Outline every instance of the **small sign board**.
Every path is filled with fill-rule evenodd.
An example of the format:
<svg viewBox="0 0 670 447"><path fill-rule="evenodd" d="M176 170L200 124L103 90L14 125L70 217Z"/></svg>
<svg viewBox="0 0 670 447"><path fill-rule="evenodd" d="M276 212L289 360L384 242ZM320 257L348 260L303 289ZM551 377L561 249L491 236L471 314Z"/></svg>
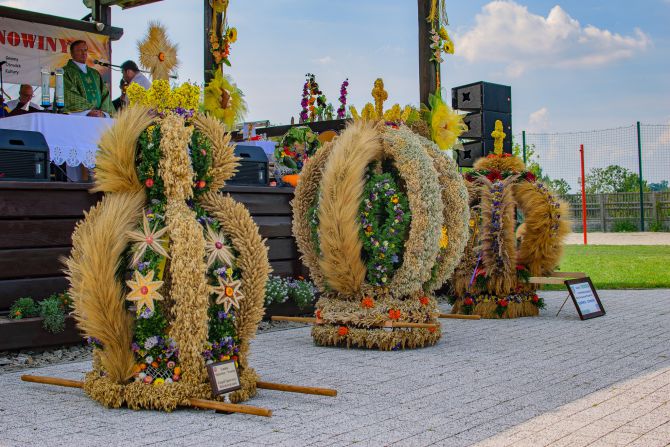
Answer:
<svg viewBox="0 0 670 447"><path fill-rule="evenodd" d="M227 393L241 389L239 374L234 360L233 359L207 365L207 369L211 386L214 394L218 395Z"/></svg>
<svg viewBox="0 0 670 447"><path fill-rule="evenodd" d="M584 277L565 281L566 286L578 312L581 320L589 319L605 315L605 311L594 287L589 277Z"/></svg>

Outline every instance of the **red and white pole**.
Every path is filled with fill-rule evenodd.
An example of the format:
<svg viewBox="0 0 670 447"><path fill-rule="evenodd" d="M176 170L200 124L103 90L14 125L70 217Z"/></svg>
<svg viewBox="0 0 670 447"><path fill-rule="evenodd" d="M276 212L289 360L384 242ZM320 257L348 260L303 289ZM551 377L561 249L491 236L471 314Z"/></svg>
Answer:
<svg viewBox="0 0 670 447"><path fill-rule="evenodd" d="M586 202L585 181L585 173L584 150L584 145L582 144L580 145L581 167L581 185L582 207L583 236L584 245L587 245L587 206Z"/></svg>

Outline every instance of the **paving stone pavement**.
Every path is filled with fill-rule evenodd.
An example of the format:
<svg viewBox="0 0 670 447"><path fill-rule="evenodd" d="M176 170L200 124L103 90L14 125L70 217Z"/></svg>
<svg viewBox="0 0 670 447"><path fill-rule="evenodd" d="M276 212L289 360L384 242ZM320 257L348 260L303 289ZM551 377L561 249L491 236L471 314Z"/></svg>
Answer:
<svg viewBox="0 0 670 447"><path fill-rule="evenodd" d="M275 415L269 419L243 415L219 415L209 412L185 409L168 414L150 411L108 410L86 397L81 390L20 382L20 373L0 374L0 446L115 446L119 445L204 446L349 446L467 446L481 442L485 445L581 445L665 445L659 434L666 434L670 418L667 401L670 394L670 290L600 291L607 316L581 322L570 301L558 317L554 316L566 293L543 292L548 307L539 317L496 321L443 320L444 338L433 348L390 352L314 347L307 328L262 334L253 342L251 363L265 381L337 388L340 396L333 398L263 391L248 404L271 408ZM87 361L46 367L30 373L80 379L90 366Z"/></svg>

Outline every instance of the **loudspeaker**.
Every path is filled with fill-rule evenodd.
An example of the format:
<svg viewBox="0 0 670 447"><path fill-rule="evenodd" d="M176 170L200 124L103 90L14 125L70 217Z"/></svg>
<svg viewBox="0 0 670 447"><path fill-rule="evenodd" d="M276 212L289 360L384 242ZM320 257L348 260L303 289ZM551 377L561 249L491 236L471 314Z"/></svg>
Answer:
<svg viewBox="0 0 670 447"><path fill-rule="evenodd" d="M482 81L452 88L452 108L465 111L484 111L482 110L511 114L511 87Z"/></svg>
<svg viewBox="0 0 670 447"><path fill-rule="evenodd" d="M43 134L38 132L0 129L0 181L49 181L49 149Z"/></svg>
<svg viewBox="0 0 670 447"><path fill-rule="evenodd" d="M264 151L261 147L250 145L243 145L239 144L235 146L234 153L240 159L237 171L233 177L225 183L233 185L268 186L268 158Z"/></svg>
<svg viewBox="0 0 670 447"><path fill-rule="evenodd" d="M491 139L482 139L484 140L469 141L463 142L463 150L456 150L457 156L457 163L459 167L472 167L474 163L478 158L486 156L494 151L494 141ZM512 148L511 141L506 138L503 147L503 152L512 154Z"/></svg>
<svg viewBox="0 0 670 447"><path fill-rule="evenodd" d="M468 131L465 132L459 137L465 139L492 139L491 133L494 131L496 121L499 120L503 123L503 131L507 134L505 140L505 144L509 143L511 148L512 127L511 120L511 114L506 113L494 112L485 110L479 112L471 113L465 116L463 120L468 127Z"/></svg>

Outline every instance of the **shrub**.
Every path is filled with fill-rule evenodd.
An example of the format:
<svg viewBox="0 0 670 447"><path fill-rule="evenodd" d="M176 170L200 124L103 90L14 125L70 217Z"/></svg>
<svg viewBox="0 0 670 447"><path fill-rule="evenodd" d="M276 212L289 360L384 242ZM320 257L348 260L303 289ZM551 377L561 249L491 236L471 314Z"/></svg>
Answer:
<svg viewBox="0 0 670 447"><path fill-rule="evenodd" d="M638 231L637 226L632 222L628 220L615 220L612 227L612 232L633 232Z"/></svg>
<svg viewBox="0 0 670 447"><path fill-rule="evenodd" d="M667 231L662 222L656 221L652 223L649 228L649 231L656 232L663 232Z"/></svg>
<svg viewBox="0 0 670 447"><path fill-rule="evenodd" d="M286 281L282 278L278 276L270 276L266 284L265 303L265 307L273 303L283 303L287 301L288 297L289 287Z"/></svg>
<svg viewBox="0 0 670 447"><path fill-rule="evenodd" d="M60 299L56 296L52 296L39 303L39 314L43 319L43 328L52 333L62 332L65 328L65 313L61 305Z"/></svg>
<svg viewBox="0 0 670 447"><path fill-rule="evenodd" d="M297 305L301 309L307 308L309 306L313 303L315 296L315 290L314 286L311 282L302 280L289 280L289 296Z"/></svg>
<svg viewBox="0 0 670 447"><path fill-rule="evenodd" d="M9 317L13 319L19 319L33 317L37 316L39 314L39 310L37 305L33 299L29 297L22 297L15 301L12 305L10 309Z"/></svg>

